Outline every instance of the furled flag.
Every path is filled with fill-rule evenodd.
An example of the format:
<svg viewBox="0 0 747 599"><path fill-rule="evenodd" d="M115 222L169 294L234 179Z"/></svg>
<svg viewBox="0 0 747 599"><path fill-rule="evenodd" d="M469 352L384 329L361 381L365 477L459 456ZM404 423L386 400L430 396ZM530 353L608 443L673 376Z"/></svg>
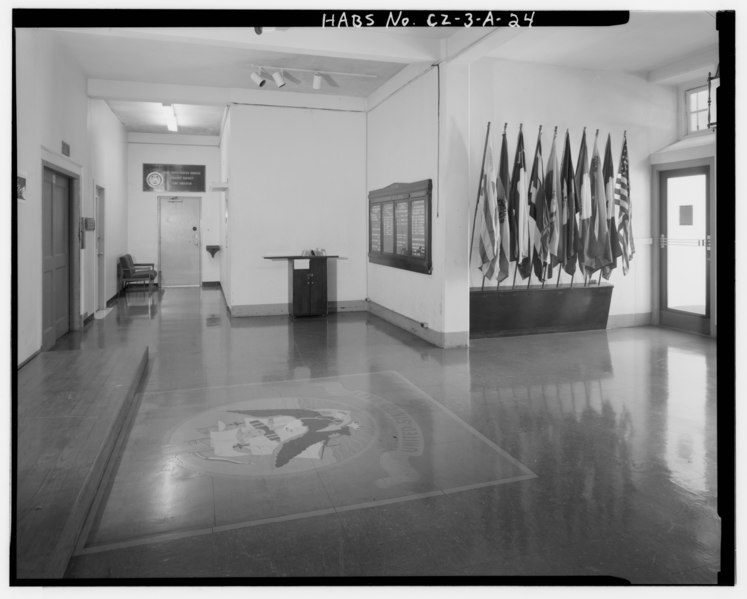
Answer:
<svg viewBox="0 0 747 599"><path fill-rule="evenodd" d="M517 261L517 266L529 258L528 216L528 203L526 169L524 150L523 134L520 126L513 168L509 198L509 214L513 215L515 234L512 235L511 259Z"/></svg>
<svg viewBox="0 0 747 599"><path fill-rule="evenodd" d="M588 234L584 236L584 258L585 272L590 275L598 270L610 265L612 261L611 247L609 241L606 194L604 184L601 158L598 151L598 131L595 139L589 173L591 204L591 215L589 221Z"/></svg>
<svg viewBox="0 0 747 599"><path fill-rule="evenodd" d="M509 261L511 252L510 247L510 234L508 212L508 193L510 188L509 177L507 143L505 129L504 129L502 140L498 171L496 183L496 192L498 215L499 246L498 271L497 280L499 283L508 277Z"/></svg>
<svg viewBox="0 0 747 599"><path fill-rule="evenodd" d="M610 246L611 258L611 264L603 267L602 271L602 275L605 279L609 279L611 273L617 266L617 258L621 256L622 252L618 238L617 231L614 206L614 195L615 179L611 148L611 138L608 133L608 138L606 143L604 161L602 171L605 190L608 225L608 237Z"/></svg>
<svg viewBox="0 0 747 599"><path fill-rule="evenodd" d="M567 129L561 163L560 178L560 186L558 196L558 205L560 220L560 234L558 239L557 264L561 265L567 273L571 275L575 274L579 234L576 218L578 201L574 170L572 161L569 133Z"/></svg>
<svg viewBox="0 0 747 599"><path fill-rule="evenodd" d="M586 274L585 267L589 260L587 254L591 222L592 203L591 194L591 188L587 152L585 131L584 127L576 168L575 179L577 198L577 210L579 213L579 235L577 241L577 250L579 266L583 273Z"/></svg>
<svg viewBox="0 0 747 599"><path fill-rule="evenodd" d="M619 209L619 214L618 237L621 247L621 254L623 265L623 273L627 275L629 268L629 263L632 259L635 252L634 241L632 230L629 178L629 164L626 135L624 137L620 162L615 184L614 200Z"/></svg>
<svg viewBox="0 0 747 599"><path fill-rule="evenodd" d="M478 247L480 263L480 269L486 280L494 279L497 263L498 236L498 213L496 199L496 177L492 157L492 140L487 145L482 179L480 183L480 188L478 200L479 232Z"/></svg>
<svg viewBox="0 0 747 599"><path fill-rule="evenodd" d="M558 261L558 252L560 236L559 195L561 186L556 153L556 144L557 126L552 143L545 179L545 203L548 220L544 235L547 241L547 252L545 258L547 268L546 277L552 277L552 268Z"/></svg>
<svg viewBox="0 0 747 599"><path fill-rule="evenodd" d="M545 202L544 181L544 168L541 143L541 128L540 126L529 183L528 193L529 219L530 257L522 266L521 275L525 278L524 270L529 277L529 270L533 267L538 280L544 281L544 262L547 255L547 239L545 238L543 244L543 234L548 220Z"/></svg>

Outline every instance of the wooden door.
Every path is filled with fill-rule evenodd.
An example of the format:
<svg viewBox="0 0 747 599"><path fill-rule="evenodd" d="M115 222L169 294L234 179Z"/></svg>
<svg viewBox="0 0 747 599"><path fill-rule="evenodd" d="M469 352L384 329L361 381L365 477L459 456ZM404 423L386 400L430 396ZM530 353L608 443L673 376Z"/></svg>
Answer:
<svg viewBox="0 0 747 599"><path fill-rule="evenodd" d="M43 250L42 295L42 349L49 349L57 339L69 331L70 323L70 299L69 268L70 240L69 236L70 178L44 167L42 198L42 246Z"/></svg>
<svg viewBox="0 0 747 599"><path fill-rule="evenodd" d="M327 259L312 259L310 261L310 274L308 298L309 303L308 310L308 315L326 315L327 311L327 282L326 278L327 264Z"/></svg>

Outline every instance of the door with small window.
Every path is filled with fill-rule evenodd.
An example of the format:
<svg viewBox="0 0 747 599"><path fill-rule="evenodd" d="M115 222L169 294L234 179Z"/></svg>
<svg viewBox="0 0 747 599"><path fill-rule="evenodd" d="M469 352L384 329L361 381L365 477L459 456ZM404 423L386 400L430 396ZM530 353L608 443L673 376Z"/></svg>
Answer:
<svg viewBox="0 0 747 599"><path fill-rule="evenodd" d="M709 165L660 172L661 226L659 243L660 255L660 320L663 325L706 334L710 332L711 290L710 173Z"/></svg>
<svg viewBox="0 0 747 599"><path fill-rule="evenodd" d="M161 285L165 287L192 287L201 285L200 258L200 227L201 199L197 197L171 196L173 197L159 197L159 265Z"/></svg>

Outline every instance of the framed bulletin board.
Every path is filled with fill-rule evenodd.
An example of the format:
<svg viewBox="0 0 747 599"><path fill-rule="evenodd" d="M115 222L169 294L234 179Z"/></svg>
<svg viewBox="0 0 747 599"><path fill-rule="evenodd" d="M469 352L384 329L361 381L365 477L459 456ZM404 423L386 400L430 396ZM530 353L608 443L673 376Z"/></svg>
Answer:
<svg viewBox="0 0 747 599"><path fill-rule="evenodd" d="M378 264L428 274L432 273L431 246L431 209L432 183L430 179L411 183L395 183L385 188L369 192L369 261Z"/></svg>

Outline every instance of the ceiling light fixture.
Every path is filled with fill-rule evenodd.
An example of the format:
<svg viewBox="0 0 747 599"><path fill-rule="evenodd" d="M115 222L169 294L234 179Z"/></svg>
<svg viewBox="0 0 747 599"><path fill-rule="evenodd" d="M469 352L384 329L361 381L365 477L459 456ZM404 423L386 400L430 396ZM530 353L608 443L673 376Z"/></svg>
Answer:
<svg viewBox="0 0 747 599"><path fill-rule="evenodd" d="M250 77L255 84L260 88L264 86L266 82L266 80L260 75L261 71L261 69L260 69L256 72L251 72Z"/></svg>
<svg viewBox="0 0 747 599"><path fill-rule="evenodd" d="M264 84L264 79L260 77L257 73L264 71L273 73L272 77L278 88L283 87L286 83L282 73L286 72L313 73L312 86L314 90L320 90L326 74L329 80L332 76L366 78L377 78L377 75L360 73L342 72L325 71L314 69L307 69L283 66L253 65L248 65L252 68L258 71L250 75L253 81L261 88ZM290 81L295 82L291 76Z"/></svg>
<svg viewBox="0 0 747 599"><path fill-rule="evenodd" d="M172 104L162 104L162 108L164 116L165 117L168 131L177 132L177 123L174 108Z"/></svg>
<svg viewBox="0 0 747 599"><path fill-rule="evenodd" d="M282 69L279 71L274 72L272 76L275 83L278 88L281 88L286 85L285 81L282 74Z"/></svg>

